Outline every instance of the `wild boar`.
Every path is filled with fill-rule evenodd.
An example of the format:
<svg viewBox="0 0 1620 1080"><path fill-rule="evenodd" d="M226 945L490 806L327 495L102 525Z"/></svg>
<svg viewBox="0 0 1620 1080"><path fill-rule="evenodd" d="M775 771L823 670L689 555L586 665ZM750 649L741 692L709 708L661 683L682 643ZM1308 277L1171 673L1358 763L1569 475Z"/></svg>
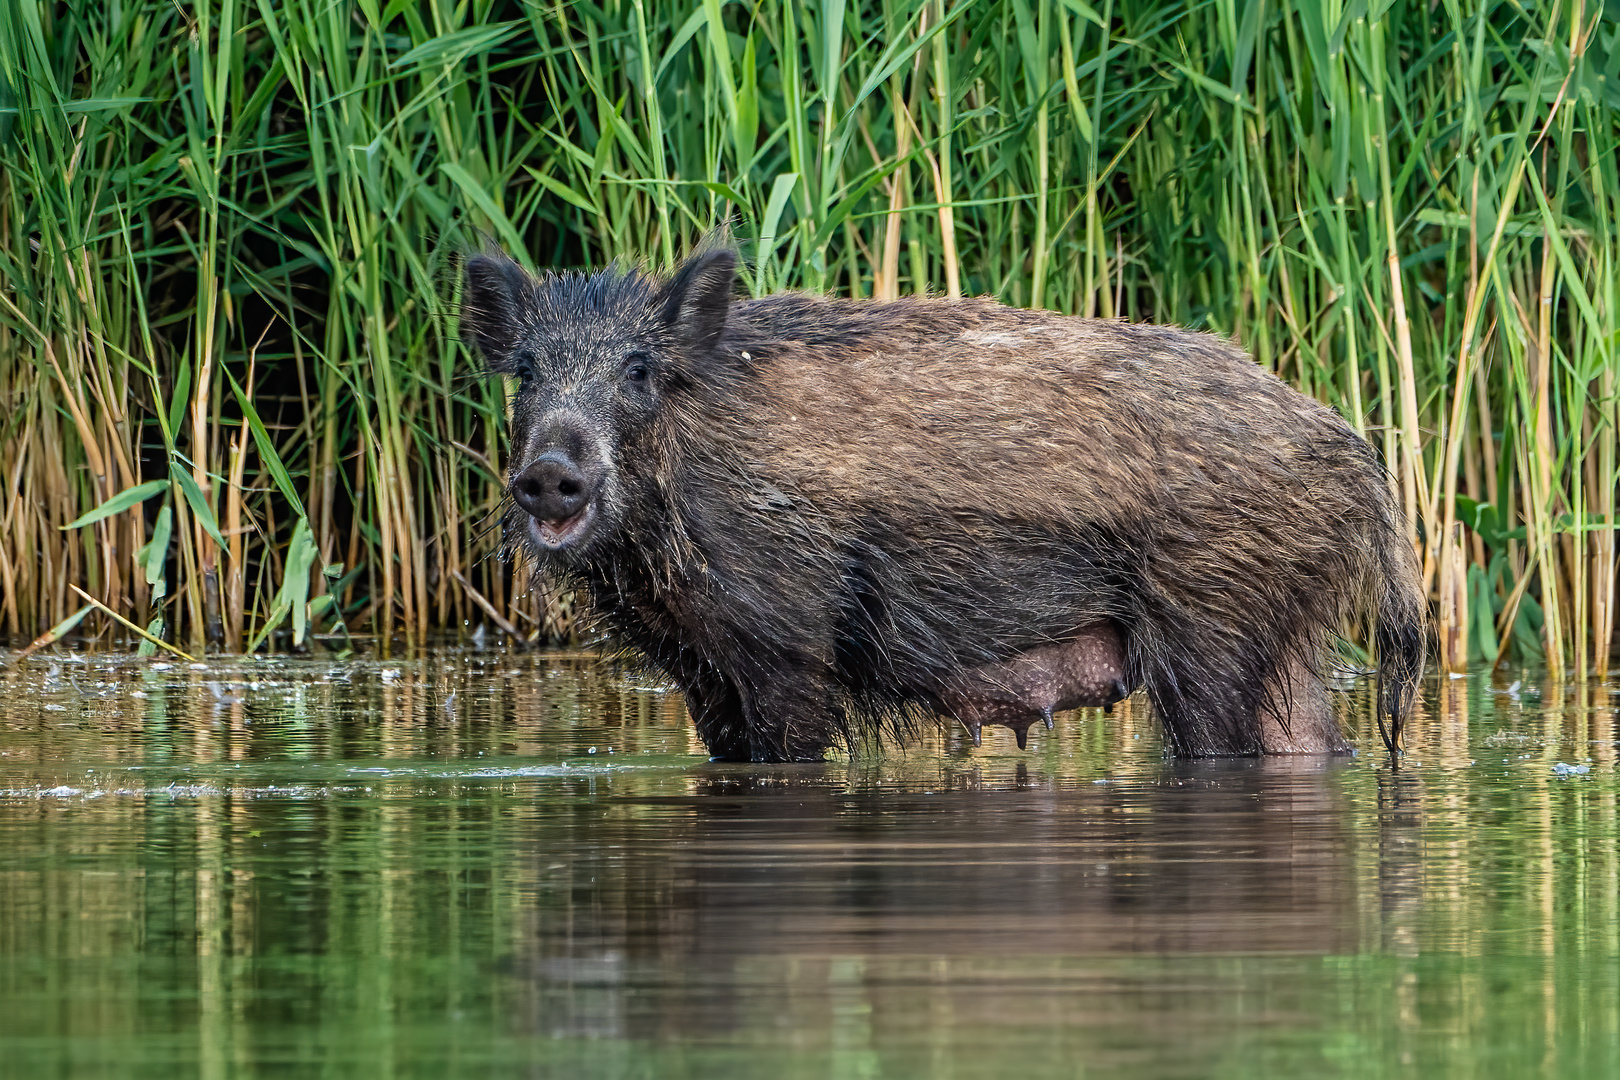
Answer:
<svg viewBox="0 0 1620 1080"><path fill-rule="evenodd" d="M794 293L735 299L736 255L717 249L691 256L667 279L633 268L533 276L499 253L466 261L460 324L491 370L519 380L511 411L508 534L549 571L587 592L600 624L681 688L699 733L716 759L803 761L874 735L904 740L932 713L1011 726L1018 735L1050 709L1108 702L1144 686L1173 753L1192 756L1346 750L1319 675L1328 638L1351 619L1374 628L1381 680L1380 721L1397 741L1422 671L1426 601L1387 478L1370 446L1332 410L1284 385L1229 342L1203 333L1009 308L988 299L857 301Z"/></svg>

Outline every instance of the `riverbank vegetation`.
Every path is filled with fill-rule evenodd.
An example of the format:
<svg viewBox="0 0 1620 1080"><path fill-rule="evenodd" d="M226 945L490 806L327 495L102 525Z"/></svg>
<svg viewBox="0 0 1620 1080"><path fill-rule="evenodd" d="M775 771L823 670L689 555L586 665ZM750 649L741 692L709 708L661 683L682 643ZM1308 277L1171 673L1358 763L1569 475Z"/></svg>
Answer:
<svg viewBox="0 0 1620 1080"><path fill-rule="evenodd" d="M749 289L808 288L864 296L978 293L1079 314L1178 323L1237 337L1271 370L1341 410L1385 455L1435 603L1443 664L1544 659L1554 673L1605 670L1614 638L1616 447L1620 280L1620 24L1596 2L1426 1L881 0L863 5L624 0L590 3L130 0L83 6L22 0L0 18L0 465L10 490L0 525L0 631L21 642L97 610L82 593L156 638L193 650L280 647L314 633L413 637L484 622L526 638L565 630L566 600L529 587L529 569L498 560L503 386L479 376L457 339L453 289L457 254L494 241L540 268L639 258L663 267L718 224L727 222L750 262Z"/></svg>

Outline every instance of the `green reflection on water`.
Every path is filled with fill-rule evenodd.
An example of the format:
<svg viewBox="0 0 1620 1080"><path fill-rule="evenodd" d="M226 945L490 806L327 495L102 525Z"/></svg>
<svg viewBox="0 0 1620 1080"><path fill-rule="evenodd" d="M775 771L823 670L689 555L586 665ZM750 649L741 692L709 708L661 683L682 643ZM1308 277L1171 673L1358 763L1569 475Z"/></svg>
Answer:
<svg viewBox="0 0 1620 1080"><path fill-rule="evenodd" d="M118 660L33 660L0 673L0 1076L324 1076L883 1077L1620 1076L1620 934L1614 686L1539 691L1468 678L1433 689L1406 768L1395 776L1375 753L1364 690L1342 696L1365 754L1349 761L1166 763L1141 705L1069 715L1022 754L998 731L978 751L950 732L919 748L814 767L736 768L705 763L677 700L578 658L450 652L407 663L223 662L202 669Z"/></svg>

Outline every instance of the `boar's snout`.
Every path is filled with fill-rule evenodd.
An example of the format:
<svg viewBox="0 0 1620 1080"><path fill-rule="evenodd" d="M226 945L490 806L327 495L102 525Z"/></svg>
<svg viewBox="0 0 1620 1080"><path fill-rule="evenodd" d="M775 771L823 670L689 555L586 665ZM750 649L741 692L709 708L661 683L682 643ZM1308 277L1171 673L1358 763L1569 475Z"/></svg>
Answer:
<svg viewBox="0 0 1620 1080"><path fill-rule="evenodd" d="M569 455L560 450L550 450L541 454L513 478L510 490L515 501L533 520L532 532L543 548L554 550L565 547L583 538L590 530L595 514L593 501L598 485Z"/></svg>
<svg viewBox="0 0 1620 1080"><path fill-rule="evenodd" d="M586 478L582 470L561 452L553 451L542 455L519 474L512 484L513 495L520 506L532 516L543 521L559 522L571 518L583 508L589 497Z"/></svg>

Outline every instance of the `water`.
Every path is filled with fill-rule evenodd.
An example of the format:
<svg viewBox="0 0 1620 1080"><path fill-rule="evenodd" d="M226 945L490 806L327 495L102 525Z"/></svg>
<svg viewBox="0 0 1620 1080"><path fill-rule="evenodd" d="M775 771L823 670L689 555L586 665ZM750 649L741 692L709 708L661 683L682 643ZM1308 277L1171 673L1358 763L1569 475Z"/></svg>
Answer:
<svg viewBox="0 0 1620 1080"><path fill-rule="evenodd" d="M1431 687L1406 766L1396 775L1375 751L1365 688L1339 696L1364 753L1341 761L1168 762L1141 704L1066 715L1021 754L999 728L977 749L952 732L911 750L805 768L709 765L676 698L585 658L446 651L415 661L216 661L203 668L128 658L40 656L0 669L0 1077L1009 1077L1620 1076L1620 901L1615 686L1552 688L1472 677Z"/></svg>

